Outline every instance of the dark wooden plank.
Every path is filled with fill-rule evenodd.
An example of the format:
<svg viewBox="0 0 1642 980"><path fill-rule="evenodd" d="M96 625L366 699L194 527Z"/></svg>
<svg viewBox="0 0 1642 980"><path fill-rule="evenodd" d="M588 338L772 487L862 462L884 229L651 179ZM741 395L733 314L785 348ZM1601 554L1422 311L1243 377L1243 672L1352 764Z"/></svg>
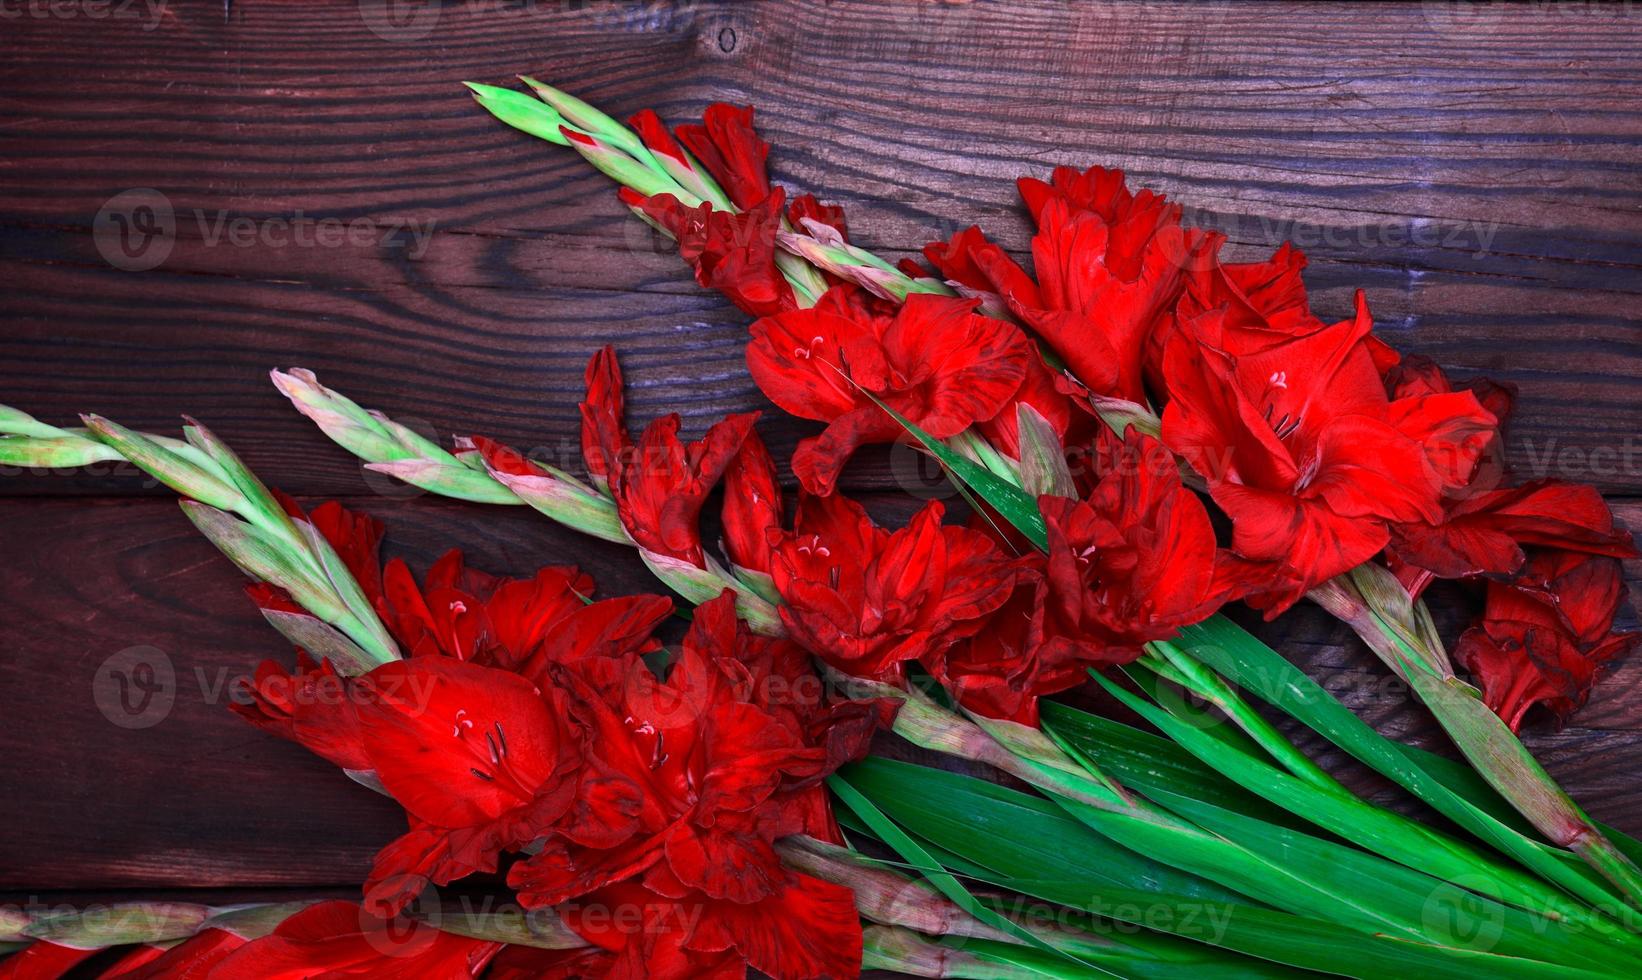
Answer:
<svg viewBox="0 0 1642 980"><path fill-rule="evenodd" d="M1018 251L1027 241L1010 178L1058 163L1115 163L1192 204L1192 219L1226 230L1245 254L1291 236L1312 250L1319 310L1343 314L1353 286L1367 287L1388 338L1466 372L1487 372L1525 386L1512 457L1523 471L1590 480L1612 491L1642 491L1638 331L1638 153L1639 22L1592 5L1467 6L1188 5L860 3L443 5L434 21L392 31L355 4L244 2L230 8L196 0L169 4L156 30L125 20L22 19L6 33L7 199L0 203L0 252L18 261L0 311L15 327L0 338L0 392L46 415L78 410L93 393L107 413L143 420L225 403L244 413L243 450L287 463L292 485L310 493L352 492L287 450L290 426L262 428L260 370L274 361L324 361L337 334L357 344L345 355L366 394L442 388L453 428L499 422L499 435L560 440L570 401L495 409L482 388L526 384L518 372L474 363L475 349L507 348L475 324L496 317L561 358L527 367L534 391L573 392L587 321L563 287L655 291L689 299L605 300L610 323L640 306L639 331L660 341L705 321L729 327L740 318L698 293L576 157L501 128L472 107L456 81L537 70L622 113L650 104L681 118L714 97L758 103L778 177L846 203L861 241L894 252L976 220ZM123 190L159 190L179 214L176 247L158 271L110 269L88 235L99 210ZM208 240L222 220L246 219L265 231L294 218L370 224L366 243L338 246ZM705 392L674 401L703 416L758 404L727 345L712 354ZM184 324L203 349L234 347L238 374L141 374L135 363L170 353ZM254 309L271 358L203 311ZM700 350L690 342L655 366L669 378L702 378ZM865 466L855 485L892 486L884 467ZM433 230L424 250L402 227ZM185 295L194 314L168 312Z"/></svg>
<svg viewBox="0 0 1642 980"><path fill-rule="evenodd" d="M270 367L305 366L354 399L447 442L453 434L486 434L581 472L578 404L586 360L604 343L616 344L629 381L630 417L636 425L665 412L680 412L695 435L728 411L768 407L744 368L745 319L704 295L567 290L546 293L480 288L424 290L412 285L324 289L309 284L223 280L158 273L108 280L89 267L24 266L4 301L13 312L2 346L12 355L4 368L4 401L58 424L72 424L78 413L91 410L150 431L174 431L185 411L208 423L270 481L300 494L356 494L369 491L356 462L293 410L267 379ZM87 489L141 489L142 480L110 482L99 470L88 480L68 472L0 482L0 492L61 493ZM784 460L800 435L819 428L773 413L762 428Z"/></svg>
<svg viewBox="0 0 1642 980"><path fill-rule="evenodd" d="M0 847L0 888L342 884L361 880L374 850L404 829L394 806L296 747L264 735L229 714L224 685L268 657L289 657L289 648L241 593L243 578L194 532L172 502L14 501L5 504L9 560L0 572L6 657L0 659L0 687L8 699L0 752L7 761L2 807L11 821ZM621 548L575 536L520 509L369 499L362 508L393 522L390 550L423 567L458 541L484 567L522 572L543 564L574 563L597 570L601 587L612 594L646 589L648 575ZM163 694L128 719L112 671L135 668L138 659L169 667L173 680L168 711Z"/></svg>
<svg viewBox="0 0 1642 980"><path fill-rule="evenodd" d="M393 807L301 750L256 731L229 714L221 700L225 683L267 657L288 657L288 648L240 593L241 576L163 499L0 500L0 526L7 527L8 561L0 572L0 689L6 697L6 726L0 726L0 756L8 760L0 809L0 890L343 885L361 879L375 850L403 827ZM449 545L462 545L476 565L501 573L524 574L541 564L574 562L596 575L602 595L651 590L654 582L626 549L577 537L520 508L488 508L444 501L366 498L349 501L389 523L387 550L422 568ZM1632 774L1642 749L1634 689L1642 664L1631 663L1599 691L1591 707L1562 732L1533 727L1528 742L1567 788L1596 814L1632 832L1642 831L1642 790ZM1261 632L1384 731L1439 749L1444 743L1423 712L1368 654L1315 610L1300 608ZM112 671L132 668L138 658L169 665L174 679L168 712L126 714ZM885 520L906 516L906 499L881 497L871 501ZM1374 790L1378 785L1348 768L1353 783ZM148 727L125 728L116 720L154 720Z"/></svg>

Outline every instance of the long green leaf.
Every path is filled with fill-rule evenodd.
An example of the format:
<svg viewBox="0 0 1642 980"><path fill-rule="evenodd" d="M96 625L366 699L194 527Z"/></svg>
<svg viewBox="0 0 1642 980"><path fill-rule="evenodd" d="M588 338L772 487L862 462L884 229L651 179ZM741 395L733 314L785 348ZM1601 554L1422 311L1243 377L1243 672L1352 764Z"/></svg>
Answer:
<svg viewBox="0 0 1642 980"><path fill-rule="evenodd" d="M828 786L839 799L900 855L913 864L936 889L977 919L1055 957L1081 963L1085 961L1052 947L1030 932L981 903L913 840L905 834L866 797L857 790L842 774L828 776ZM1090 973L1110 976L1110 971L1090 964Z"/></svg>
<svg viewBox="0 0 1642 980"><path fill-rule="evenodd" d="M1021 488L950 448L866 390L857 385L861 391L899 424L961 481L978 494L1013 526L1038 547L1043 549L1047 544L1047 529L1035 498Z"/></svg>
<svg viewBox="0 0 1642 980"><path fill-rule="evenodd" d="M1368 804L1341 787L1326 789L1284 771L1248 749L1215 736L1224 728L1205 726L1195 719L1189 722L1112 686L1114 693L1127 706L1213 768L1244 787L1360 847L1437 878L1464 883L1467 888L1520 908L1555 918L1578 921L1638 950L1640 937L1625 932L1541 881L1464 843L1389 810Z"/></svg>
<svg viewBox="0 0 1642 980"><path fill-rule="evenodd" d="M1480 839L1497 848L1538 875L1600 908L1618 908L1619 900L1613 891L1573 855L1529 838L1441 783L1391 740L1379 734L1294 665L1220 614L1182 631L1175 644L1244 689L1299 720L1365 764L1394 781Z"/></svg>
<svg viewBox="0 0 1642 980"><path fill-rule="evenodd" d="M1363 895L1425 937L1449 913L1472 913L1462 895L1466 888L1495 895L1502 891L1523 908L1510 908L1478 897L1478 923L1499 926L1487 949L1539 960L1553 953L1558 962L1584 962L1594 969L1613 969L1635 956L1603 942L1589 942L1563 923L1521 910L1527 908L1578 914L1579 909L1550 892L1532 889L1533 877L1520 882L1512 870L1450 846L1420 827L1398 826L1399 817L1364 804L1357 811L1291 775L1266 766L1274 778L1257 784L1262 791L1289 792L1301 807L1336 813L1343 825L1329 828L1371 852L1263 824L1205 803L1193 795L1164 800L1171 809L1218 833L1257 848L1269 845L1285 854L1288 867L1303 869L1308 880L1334 881ZM1207 752L1204 758L1222 772L1256 777L1259 766L1219 743L1097 675L1109 693L1188 749ZM1407 868L1373 857L1381 851L1403 847ZM1437 941L1450 944L1448 937L1438 933Z"/></svg>
<svg viewBox="0 0 1642 980"><path fill-rule="evenodd" d="M974 778L871 757L845 771L852 784L919 840L933 842L923 853L940 856L945 865L970 878L1047 901L1303 969L1367 976L1435 978L1601 976L1590 972L1468 950L1361 934L1309 917L1273 910L1252 902L1173 893L1152 881L1109 874L1095 848L1105 845L1100 837L1065 817L1035 809L1043 801Z"/></svg>
<svg viewBox="0 0 1642 980"><path fill-rule="evenodd" d="M1394 742L1395 747L1412 762L1468 802L1525 834L1534 832L1528 822L1496 792L1479 773L1464 763L1415 746ZM1642 864L1642 841L1606 824L1598 823L1597 827L1634 861Z"/></svg>

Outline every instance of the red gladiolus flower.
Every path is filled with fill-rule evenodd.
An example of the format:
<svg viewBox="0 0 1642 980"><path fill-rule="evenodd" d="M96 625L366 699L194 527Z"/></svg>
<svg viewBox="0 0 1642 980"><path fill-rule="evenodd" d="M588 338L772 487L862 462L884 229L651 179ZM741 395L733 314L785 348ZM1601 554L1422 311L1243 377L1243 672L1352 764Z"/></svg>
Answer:
<svg viewBox="0 0 1642 980"><path fill-rule="evenodd" d="M867 730L856 729L855 743L843 751L805 738L771 702L773 674L747 665L769 664L771 640L754 638L734 616L733 598L728 594L699 607L678 661L665 681L657 681L636 657L610 662L604 675L577 683L590 728L589 750L639 796L624 810L633 820L596 840L576 837L580 825L548 840L540 853L513 868L508 878L529 908L577 900L562 910L567 925L638 970L617 975L710 975L727 968L726 956L780 978L854 975L860 968L860 931L849 890L785 869L771 846L774 839L813 829L811 804L821 779L843 760L865 751ZM646 924L666 923L666 928L639 928L607 914L582 914L616 907L645 909Z"/></svg>
<svg viewBox="0 0 1642 980"><path fill-rule="evenodd" d="M713 103L707 108L701 125L682 125L675 128L677 137L712 175L737 207L744 210L754 208L771 195L765 164L770 147L754 132L752 107L738 107L723 103Z"/></svg>
<svg viewBox="0 0 1642 980"><path fill-rule="evenodd" d="M1308 262L1302 252L1286 242L1267 260L1249 263L1222 263L1218 259L1192 264L1186 275L1185 288L1170 321L1149 337L1146 352L1146 375L1158 403L1166 402L1168 394L1163 371L1163 355L1174 332L1186 330L1201 343L1233 356L1253 354L1324 329L1328 326L1311 311L1301 273ZM1382 373L1394 369L1401 355L1369 332L1361 341ZM1357 318L1369 319L1362 291L1356 294Z"/></svg>
<svg viewBox="0 0 1642 980"><path fill-rule="evenodd" d="M782 529L784 503L773 460L756 430L750 430L725 472L722 517L725 550L732 563L740 569L768 575L770 570L769 532Z"/></svg>
<svg viewBox="0 0 1642 980"><path fill-rule="evenodd" d="M1416 578L1421 588L1432 577L1449 579L1483 575L1511 575L1524 564L1523 546L1552 548L1617 558L1636 557L1637 551L1629 533L1616 525L1608 505L1594 487L1553 481L1541 481L1514 488L1488 491L1451 501L1441 523L1411 523L1394 526L1390 552L1405 581Z"/></svg>
<svg viewBox="0 0 1642 980"><path fill-rule="evenodd" d="M751 965L778 978L851 975L859 969L860 933L849 890L789 871L775 857L774 840L801 833L840 842L821 783L827 774L864 753L874 731L892 718L894 702L828 703L806 655L792 642L755 636L736 619L732 592L699 607L682 655L664 682L656 679L639 655L658 648L650 633L672 609L663 597L635 596L587 603L593 583L571 569L549 568L530 579L504 580L468 568L454 551L439 561L420 587L401 562L379 574L378 610L408 656L347 680L301 655L294 677L265 666L244 713L262 727L304 743L347 768L366 772L406 809L409 831L381 851L365 888L373 912L395 912L429 886L498 867L502 853L535 852L511 871L531 904L577 899L583 908L633 891L683 925L671 937L609 935L586 917L574 921L600 949L557 958L620 975L695 975ZM332 921L305 937L289 922L264 949L281 970L372 969L359 945L374 943L369 921L345 931ZM373 556L380 528L340 511L327 524L340 552ZM449 976L477 947L456 948L436 936L413 963L418 975ZM609 471L617 494L641 478L626 459Z"/></svg>
<svg viewBox="0 0 1642 980"><path fill-rule="evenodd" d="M794 531L780 536L772 566L773 581L784 602L779 611L790 636L821 660L849 675L896 682L901 678L903 661L930 660L946 645L978 631L1011 594L1019 570L988 537L973 529L941 525L942 506L932 501L905 528L892 532L875 527L860 505L839 495L825 497L805 496L800 503Z"/></svg>
<svg viewBox="0 0 1642 980"><path fill-rule="evenodd" d="M350 772L367 772L373 767L360 742L357 722L348 704L349 681L338 674L329 662L315 663L305 651L298 650L295 670L289 673L274 661L264 661L258 668L254 680L246 686L247 701L230 703L230 709L258 728L301 745L317 755Z"/></svg>
<svg viewBox="0 0 1642 980"><path fill-rule="evenodd" d="M868 396L867 391L936 438L947 438L996 415L1022 384L1030 351L1024 335L1010 324L976 315L974 301L924 295L913 296L891 316L876 316L850 301L854 290L842 286L829 291L815 307L755 321L747 357L751 375L768 398L793 415L830 423L823 435L802 441L793 461L794 471L810 493L829 494L845 461L860 445L893 442L904 434L903 428Z"/></svg>
<svg viewBox="0 0 1642 980"><path fill-rule="evenodd" d="M591 578L568 566L542 568L531 579L503 580L465 566L461 552L453 550L434 563L419 587L404 561L390 561L383 574L386 597L381 607L384 620L409 657L440 655L513 670L534 655L558 621L581 608L594 587Z"/></svg>
<svg viewBox="0 0 1642 980"><path fill-rule="evenodd" d="M711 427L701 440L686 444L677 437L681 419L676 413L656 420L648 426L637 445L629 448L626 431L621 422L621 377L611 349L606 347L590 362L588 399L582 403L584 447L591 447L589 469L604 469L609 490L615 498L619 516L629 536L643 550L706 568L699 530L699 514L704 501L744 444L758 413L732 415Z"/></svg>
<svg viewBox="0 0 1642 980"><path fill-rule="evenodd" d="M1078 686L1086 680L1089 663L1079 657L1080 649L1072 643L1044 643L1045 608L1047 583L1040 569L1024 570L1009 600L986 620L984 627L930 658L929 670L963 707L988 717L1004 719L1035 727L1038 723L1038 698Z"/></svg>
<svg viewBox="0 0 1642 980"><path fill-rule="evenodd" d="M677 436L680 419L675 413L657 420L646 429L636 448L636 457L624 466L620 482L614 486L619 512L630 536L642 549L704 567L705 559L700 540L699 513L706 498L741 447L758 413L735 414L712 426L701 440L685 444Z"/></svg>
<svg viewBox="0 0 1642 980"><path fill-rule="evenodd" d="M220 962L210 973L212 980L304 980L315 977L413 976L430 980L463 980L480 975L489 960L502 948L501 944L457 936L418 922L390 922L373 917L352 902L330 901L316 904L284 920L272 934L243 945Z"/></svg>
<svg viewBox="0 0 1642 980"><path fill-rule="evenodd" d="M387 664L360 678L356 709L362 744L383 786L408 812L412 830L380 852L366 888L374 909L394 913L421 893L429 883L444 884L477 871L495 871L501 851L520 848L545 835L570 812L582 788L581 733L569 720L569 699L557 688L540 689L515 673L441 657L425 657ZM613 806L600 815L622 819Z"/></svg>
<svg viewBox="0 0 1642 980"><path fill-rule="evenodd" d="M784 192L777 187L765 198L738 214L714 209L708 201L694 208L686 207L669 193L646 197L624 187L619 193L623 202L641 211L676 239L681 257L693 267L698 284L721 292L739 308L752 316L765 316L796 308L793 292L775 265L776 233L780 227L783 214Z"/></svg>
<svg viewBox="0 0 1642 980"><path fill-rule="evenodd" d="M1051 648L1044 656L1053 663L1075 658L1089 664L1126 663L1139 656L1145 642L1171 637L1180 627L1201 621L1232 600L1270 582L1275 569L1249 562L1218 548L1208 514L1200 499L1182 484L1175 459L1161 443L1131 427L1122 439L1105 429L1097 440L1097 484L1083 501L1049 496L1039 498L1049 537L1041 642Z"/></svg>
<svg viewBox="0 0 1642 980"><path fill-rule="evenodd" d="M1389 541L1389 523L1440 520L1440 480L1428 461L1423 444L1391 425L1389 404L1370 352L1360 342L1372 325L1361 316L1256 352L1233 356L1197 343L1184 331L1174 336L1165 360L1171 398L1162 417L1164 442L1205 477L1214 500L1233 519L1234 549L1246 558L1281 563L1293 586L1263 599L1271 616L1298 599L1304 590L1371 558Z"/></svg>
<svg viewBox="0 0 1642 980"><path fill-rule="evenodd" d="M1033 241L1034 286L1000 250L975 248L968 254L1014 312L1060 355L1076 378L1098 394L1146 403L1142 362L1149 336L1161 330L1182 291L1186 269L1207 264L1220 239L1216 234L1180 227L1181 207L1146 189L1134 195L1125 186L1122 171L1093 168L1082 175L1067 167L1055 170L1052 184L1025 178L1017 183L1039 230Z"/></svg>
<svg viewBox="0 0 1642 980"><path fill-rule="evenodd" d="M1455 653L1460 662L1475 675L1488 705L1516 731L1529 707L1542 702L1561 721L1584 704L1604 665L1628 652L1642 634L1613 632L1613 625L1625 593L1618 559L1558 550L1536 552L1511 582L1490 581L1485 616L1462 636Z"/></svg>

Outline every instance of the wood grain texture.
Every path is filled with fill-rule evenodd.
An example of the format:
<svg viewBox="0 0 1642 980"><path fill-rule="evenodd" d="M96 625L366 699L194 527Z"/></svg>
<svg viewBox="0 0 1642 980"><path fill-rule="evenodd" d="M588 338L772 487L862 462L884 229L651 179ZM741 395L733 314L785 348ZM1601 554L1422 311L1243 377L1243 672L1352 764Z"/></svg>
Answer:
<svg viewBox="0 0 1642 980"><path fill-rule="evenodd" d="M1319 311L1343 315L1354 287L1366 288L1384 334L1404 349L1432 354L1461 374L1486 373L1524 386L1510 457L1524 473L1590 480L1615 493L1642 491L1642 324L1638 320L1642 113L1634 110L1642 32L1628 8L1535 3L1518 11L1436 2L1374 10L1338 5L993 3L459 3L405 7L398 29L383 20L384 4L243 2L175 2L159 21L18 19L6 34L7 196L0 209L7 334L0 341L0 390L45 417L73 417L94 388L102 412L146 425L219 407L238 446L306 493L358 492L324 481L266 391L261 372L277 363L347 364L338 382L385 409L539 446L568 438L581 361L604 339L635 349L658 391L638 411L680 406L696 421L764 404L738 365L735 312L699 292L577 156L494 124L456 83L538 71L621 115L648 105L683 120L714 98L756 103L777 178L846 204L859 241L895 254L976 221L1017 252L1028 243L1011 180L1061 164L1115 164L1186 202L1191 220L1227 231L1238 254L1254 255L1290 237L1309 250ZM177 218L166 262L144 273L110 268L92 232L100 208L138 187L162 193ZM364 222L366 240L299 244L283 224ZM854 486L893 486L891 470L869 459L850 476ZM69 484L7 481L0 492L59 492ZM773 425L775 443L789 446L799 434ZM235 244L234 221L250 223L248 244Z"/></svg>
<svg viewBox="0 0 1642 980"><path fill-rule="evenodd" d="M682 121L715 99L756 104L777 180L846 205L856 240L893 257L976 222L1020 257L1030 242L1011 182L1058 165L1115 165L1186 203L1188 220L1226 232L1235 257L1254 257L1292 238L1313 257L1308 276L1321 315L1343 316L1360 286L1393 344L1523 387L1509 455L1518 472L1593 482L1617 497L1642 498L1642 17L1628 4L1053 3L1049 0L664 2L462 0L397 8L383 0L158 0L109 17L28 15L5 20L0 48L0 399L59 423L90 409L137 427L171 431L184 411L207 421L269 479L304 497L338 496L391 522L389 550L424 565L451 543L498 572L575 559L611 594L655 587L631 554L566 533L521 508L481 508L417 495L368 475L291 411L265 380L269 367L301 364L359 400L439 437L482 432L552 459L572 459L582 364L598 344L617 343L631 382L634 419L677 410L694 433L725 412L767 407L741 363L746 318L700 288L575 155L500 127L457 84L535 72L621 115L649 106ZM141 475L112 467L70 474L4 474L0 481L0 696L6 700L0 735L0 896L94 901L113 890L347 889L403 823L394 808L303 752L243 725L220 702L226 680L287 649L238 591L239 577ZM1642 834L1642 661L1624 664L1562 732L1534 726L1529 745L1596 816ZM1442 748L1428 717L1339 625L1301 609L1261 633L1386 733ZM174 703L154 726L122 729L108 659L142 645L157 648L174 669ZM171 209L162 262L137 272L109 223L144 188ZM909 474L889 453L866 453L845 477L851 489L896 489ZM769 417L760 425L780 458L814 427ZM1468 613L1448 594L1437 610L1450 637ZM1623 499L1620 517L1642 529L1642 503ZM1393 802L1383 783L1352 776L1354 786ZM1306 743L1328 767L1345 763L1325 746Z"/></svg>

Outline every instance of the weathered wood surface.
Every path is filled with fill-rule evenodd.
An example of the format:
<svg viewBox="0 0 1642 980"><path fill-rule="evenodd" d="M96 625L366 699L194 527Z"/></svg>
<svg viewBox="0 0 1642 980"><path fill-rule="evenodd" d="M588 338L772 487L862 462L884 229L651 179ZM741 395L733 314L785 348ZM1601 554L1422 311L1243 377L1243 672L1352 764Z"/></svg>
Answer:
<svg viewBox="0 0 1642 980"><path fill-rule="evenodd" d="M391 547L424 563L452 543L501 572L574 557L611 593L651 587L632 556L564 533L521 509L486 509L415 496L367 477L286 406L265 380L268 367L301 364L364 403L443 436L477 431L554 456L572 451L582 363L598 344L617 343L632 381L635 418L678 409L696 431L720 414L764 405L740 361L745 318L694 285L575 156L502 128L473 106L457 83L536 72L622 115L648 105L681 120L715 98L757 104L778 179L846 205L857 241L896 255L976 221L1017 252L1028 242L1011 179L1059 164L1114 164L1187 202L1190 219L1225 230L1246 256L1293 237L1314 257L1309 277L1323 314L1343 314L1360 286L1394 344L1523 386L1510 454L1519 471L1597 482L1641 527L1642 433L1642 111L1642 20L1631 5L1078 4L1035 2L502 3L484 0L404 7L391 23L384 3L158 0L108 17L19 15L0 34L0 399L59 423L90 409L141 428L170 429L184 411L206 420L269 479L304 497L340 496L392 522ZM348 885L400 824L391 807L298 750L245 727L220 704L220 682L287 648L239 594L239 577L142 478L112 470L0 478L0 692L6 700L0 734L0 889L14 891ZM1612 677L1565 731L1533 730L1529 744L1597 816L1642 833L1642 664ZM1339 627L1298 612L1266 633L1389 733L1439 745L1426 719ZM170 714L148 729L119 728L98 707L99 673L110 656L143 645L163 651L178 678ZM158 267L133 272L99 214L124 191L156 190L176 216ZM291 242L292 220L362 227L361 240ZM852 488L894 488L895 469L872 454L848 478ZM809 429L771 418L763 426L778 454Z"/></svg>
<svg viewBox="0 0 1642 980"><path fill-rule="evenodd" d="M167 425L182 411L207 414L251 458L303 493L359 493L359 483L326 468L264 381L266 367L300 359L369 403L451 430L477 429L525 445L549 445L570 435L581 362L594 344L614 340L636 356L639 412L684 409L696 423L759 403L738 363L736 314L701 293L577 156L494 124L456 83L539 72L621 115L649 105L682 120L715 98L757 103L777 178L846 204L860 241L896 253L975 221L1016 250L1027 241L1011 180L1061 164L1114 164L1187 202L1194 220L1224 229L1249 254L1291 237L1310 250L1319 309L1344 314L1353 287L1366 288L1383 331L1401 346L1525 386L1511 449L1518 467L1594 480L1615 493L1642 490L1642 363L1637 322L1641 112L1636 111L1642 36L1629 6L1419 4L1380 9L1347 5L966 3L501 3L402 4L399 30L383 19L392 4L275 3L175 0L150 31L140 18L10 20L5 38L6 195L0 209L7 329L0 343L0 390L46 417L69 418L88 405L137 425ZM99 212L119 193L147 187L165 196L176 218L165 262L141 274L110 269L92 232ZM282 221L366 222L365 242L299 244ZM71 482L18 481L0 492L65 492ZM855 484L889 485L888 471L869 464Z"/></svg>

